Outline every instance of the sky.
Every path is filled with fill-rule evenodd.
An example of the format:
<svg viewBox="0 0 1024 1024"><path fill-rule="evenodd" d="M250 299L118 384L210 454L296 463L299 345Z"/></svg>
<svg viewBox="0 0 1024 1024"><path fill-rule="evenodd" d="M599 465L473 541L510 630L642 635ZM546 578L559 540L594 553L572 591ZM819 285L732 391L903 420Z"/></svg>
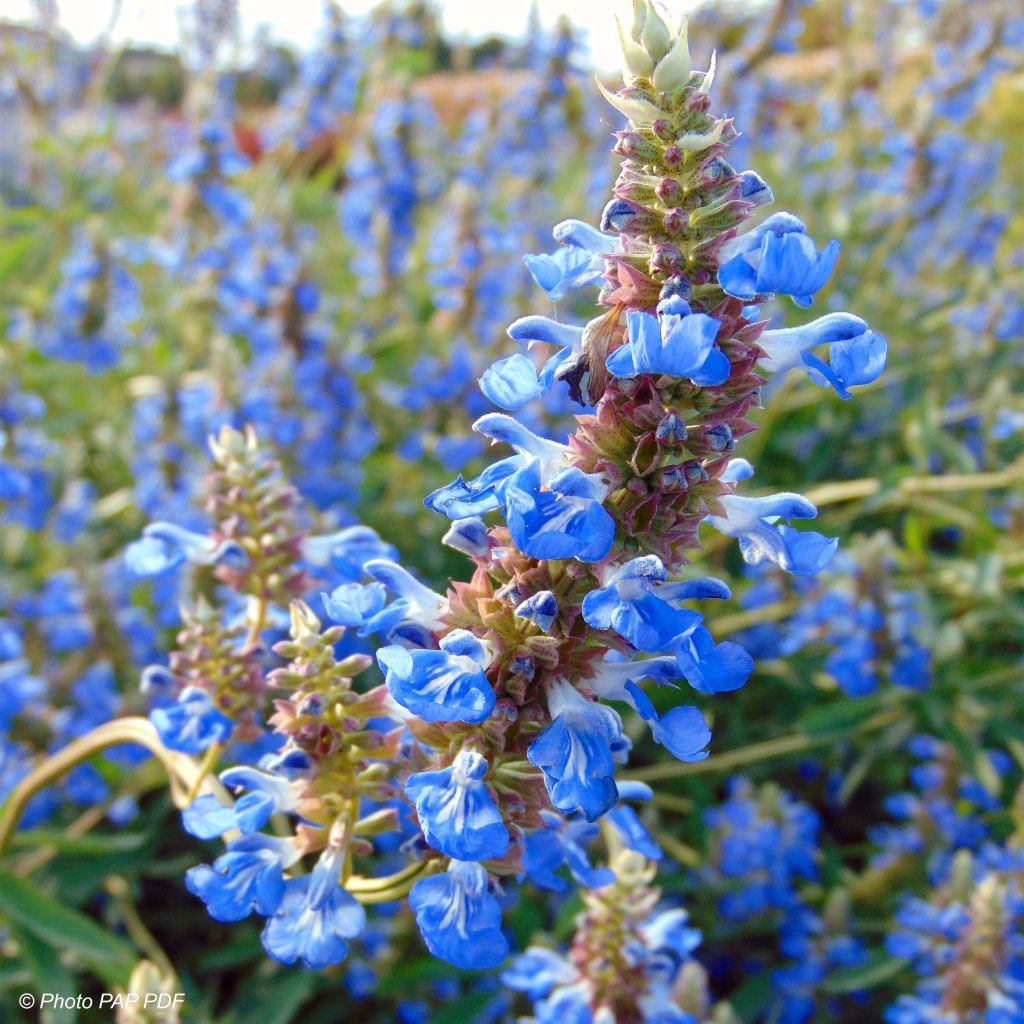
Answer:
<svg viewBox="0 0 1024 1024"><path fill-rule="evenodd" d="M613 16L629 10L628 0L540 0L541 20L551 26L563 12L580 28L586 29L591 58L598 68L613 69L621 62ZM527 22L531 0L437 0L446 28L455 36L477 37L492 33L520 37ZM269 25L273 37L301 48L312 42L321 22L322 0L239 0L244 36L249 39L261 24ZM173 47L178 39L179 0L122 0L121 11L113 36L115 43L127 40ZM109 20L114 0L57 0L63 26L78 40L87 41L97 37ZM0 19L27 20L31 14L31 0L0 0ZM377 0L340 0L343 11L357 16L371 9Z"/></svg>

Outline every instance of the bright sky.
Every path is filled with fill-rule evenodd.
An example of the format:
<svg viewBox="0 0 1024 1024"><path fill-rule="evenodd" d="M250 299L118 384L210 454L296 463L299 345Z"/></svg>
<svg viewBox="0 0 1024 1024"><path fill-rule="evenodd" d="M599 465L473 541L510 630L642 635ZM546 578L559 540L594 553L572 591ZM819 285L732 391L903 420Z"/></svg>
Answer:
<svg viewBox="0 0 1024 1024"><path fill-rule="evenodd" d="M628 0L540 0L541 20L551 26L563 12L578 26L586 29L593 61L599 68L616 68L620 62L614 15L629 11ZM474 37L490 33L520 37L527 23L531 0L438 0L445 24L452 34ZM313 40L321 22L322 0L239 0L244 34L248 39L260 24L270 25L273 37L303 48ZM173 47L178 39L178 10L183 5L175 0L124 0L113 39L119 42L127 39ZM100 33L109 19L114 0L58 0L62 23L77 40L90 40ZM31 16L31 0L0 0L0 19L25 20ZM375 5L375 0L341 0L342 10L353 15L363 14Z"/></svg>

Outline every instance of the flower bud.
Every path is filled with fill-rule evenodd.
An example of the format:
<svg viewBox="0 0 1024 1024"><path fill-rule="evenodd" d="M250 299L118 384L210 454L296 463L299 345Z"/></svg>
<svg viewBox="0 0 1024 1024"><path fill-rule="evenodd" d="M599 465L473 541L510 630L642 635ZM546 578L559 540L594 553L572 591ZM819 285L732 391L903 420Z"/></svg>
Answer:
<svg viewBox="0 0 1024 1024"><path fill-rule="evenodd" d="M660 200L667 205L673 206L677 205L684 195L684 190L678 181L673 178L665 177L660 180L655 188L655 193Z"/></svg>
<svg viewBox="0 0 1024 1024"><path fill-rule="evenodd" d="M616 154L645 163L653 163L661 157L661 151L653 142L636 132L620 132L614 150Z"/></svg>

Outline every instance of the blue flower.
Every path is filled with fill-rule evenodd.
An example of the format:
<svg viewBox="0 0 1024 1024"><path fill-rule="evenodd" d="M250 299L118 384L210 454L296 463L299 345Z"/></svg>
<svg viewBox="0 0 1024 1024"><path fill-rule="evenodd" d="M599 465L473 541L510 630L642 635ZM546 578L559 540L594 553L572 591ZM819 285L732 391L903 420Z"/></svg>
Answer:
<svg viewBox="0 0 1024 1024"><path fill-rule="evenodd" d="M667 580L667 573L661 560L655 556L641 556L619 566L606 577L605 585L586 594L582 606L582 614L587 623L596 629L613 629L640 651L661 651L684 632L693 628L700 622L700 614L675 608L652 591Z"/></svg>
<svg viewBox="0 0 1024 1024"><path fill-rule="evenodd" d="M516 606L514 614L518 617L524 618L532 622L545 632L549 631L559 613L557 601L553 592L548 590L544 590L535 593L521 602Z"/></svg>
<svg viewBox="0 0 1024 1024"><path fill-rule="evenodd" d="M267 836L249 836L232 843L224 854L215 861L212 867L204 864L191 868L185 875L185 882L189 892L203 900L211 917L223 923L243 920L254 910L265 916L276 913L286 889L282 869L297 858L292 845L288 840Z"/></svg>
<svg viewBox="0 0 1024 1024"><path fill-rule="evenodd" d="M718 271L719 283L727 294L748 301L762 294L777 293L790 295L797 306L810 307L814 294L824 285L831 273L839 256L839 243L834 239L819 255L801 220L788 213L776 213L748 233L741 235L723 248L721 256L724 261Z"/></svg>
<svg viewBox="0 0 1024 1024"><path fill-rule="evenodd" d="M557 988L547 999L535 1005L534 1010L538 1024L594 1024L594 1015L590 1005L591 989L589 983L581 982L575 985ZM684 1017L682 1021L674 1020L670 1024L689 1024Z"/></svg>
<svg viewBox="0 0 1024 1024"><path fill-rule="evenodd" d="M486 721L495 705L495 694L483 671L491 659L479 640L466 630L454 630L440 641L440 650L408 650L394 644L377 651L378 662L386 675L386 685L393 698L401 705L428 722L465 722L475 724Z"/></svg>
<svg viewBox="0 0 1024 1024"><path fill-rule="evenodd" d="M330 848L321 857L311 874L286 880L284 892L277 910L267 922L262 934L264 949L280 963L292 964L299 959L310 969L320 969L342 961L348 952L347 941L358 937L364 929L366 916L362 905L340 885L339 876L341 855Z"/></svg>
<svg viewBox="0 0 1024 1024"><path fill-rule="evenodd" d="M738 642L726 641L716 645L709 631L703 625L699 625L678 638L673 649L681 673L695 690L709 694L734 691L745 685L754 667L754 659Z"/></svg>
<svg viewBox="0 0 1024 1024"><path fill-rule="evenodd" d="M479 418L474 424L474 429L497 442L507 443L518 450L516 455L493 464L474 480L466 481L461 474L451 483L434 491L424 499L424 505L455 520L476 516L505 505L505 493L509 480L519 469L536 462L541 480L545 481L567 469L568 447L535 434L513 418L504 414L492 413Z"/></svg>
<svg viewBox="0 0 1024 1024"><path fill-rule="evenodd" d="M238 826L244 834L254 832L265 826L274 813L294 811L297 801L297 791L285 778L245 765L230 768L220 774L220 780L227 788L249 790L235 802L234 811Z"/></svg>
<svg viewBox="0 0 1024 1024"><path fill-rule="evenodd" d="M453 860L445 874L422 879L413 886L408 899L424 941L431 954L455 966L467 969L485 969L497 967L507 956L509 949L508 943L501 930L501 913L499 905L488 890L488 874L479 864Z"/></svg>
<svg viewBox="0 0 1024 1024"><path fill-rule="evenodd" d="M519 456L513 456L488 466L478 477L468 481L460 473L454 481L431 492L424 500L425 506L455 521L479 516L502 506L503 501L501 495L505 482L522 465Z"/></svg>
<svg viewBox="0 0 1024 1024"><path fill-rule="evenodd" d="M533 883L543 888L558 892L569 892L570 885L555 873L564 865L568 867L575 881L584 888L599 888L615 882L615 873L605 867L593 868L584 847L600 833L598 827L579 820L568 821L548 811L541 810L540 815L546 827L530 832L526 837L522 862L527 875Z"/></svg>
<svg viewBox="0 0 1024 1024"><path fill-rule="evenodd" d="M710 386L722 384L729 376L731 365L724 353L713 346L721 324L714 318L702 313L693 314L685 300L673 295L659 303L657 317L645 312L632 310L627 313L627 330L629 343L618 348L606 361L609 372L620 377L633 377L640 373L663 374L690 379L699 384Z"/></svg>
<svg viewBox="0 0 1024 1024"><path fill-rule="evenodd" d="M770 561L793 575L814 575L827 565L838 547L838 540L810 531L800 532L784 525L772 526L778 518L815 518L818 510L806 499L793 493L782 493L760 498L725 495L719 499L726 516L709 516L708 521L722 533L739 539L742 556L752 566Z"/></svg>
<svg viewBox="0 0 1024 1024"><path fill-rule="evenodd" d="M363 626L384 634L390 638L400 639L416 646L428 646L432 644L432 634L442 628L441 616L446 606L446 600L417 580L406 570L395 562L381 559L372 559L364 565L365 572L398 596L383 612L379 612Z"/></svg>
<svg viewBox="0 0 1024 1024"><path fill-rule="evenodd" d="M125 551L125 561L131 572L140 577L147 577L160 575L185 562L200 565L212 565L224 559L243 564L247 561L245 554L236 542L229 540L218 542L204 534L197 533L167 522L156 522L145 526L142 539L129 544Z"/></svg>
<svg viewBox="0 0 1024 1024"><path fill-rule="evenodd" d="M559 680L547 687L548 708L552 722L531 744L527 752L529 760L544 772L546 788L553 805L564 814L581 812L588 821L594 821L615 804L618 794L614 779L614 754L627 748L618 714L610 708L586 699L570 682Z"/></svg>
<svg viewBox="0 0 1024 1024"><path fill-rule="evenodd" d="M239 826L233 805L224 805L213 794L206 794L196 798L191 804L182 811L182 824L187 833L204 840L214 839Z"/></svg>
<svg viewBox="0 0 1024 1024"><path fill-rule="evenodd" d="M541 947L531 947L514 959L511 965L502 972L501 979L502 983L512 989L523 992L532 1002L548 996L554 988L572 983L578 976L578 972L567 959L554 951Z"/></svg>
<svg viewBox="0 0 1024 1024"><path fill-rule="evenodd" d="M825 671L834 678L846 696L854 698L866 696L876 691L880 682L875 667L878 651L877 644L870 636L853 634L843 637L842 646L833 652L825 662Z"/></svg>
<svg viewBox="0 0 1024 1024"><path fill-rule="evenodd" d="M520 353L498 360L484 372L479 381L481 391L490 401L502 408L513 411L544 394L554 382L556 371L565 359L565 350L561 350L548 359L540 371L529 358Z"/></svg>
<svg viewBox="0 0 1024 1024"><path fill-rule="evenodd" d="M442 539L442 543L473 558L483 557L488 554L490 546L487 528L480 518L473 516L454 521Z"/></svg>
<svg viewBox="0 0 1024 1024"><path fill-rule="evenodd" d="M679 760L685 762L696 762L708 757L707 746L711 739L711 732L699 709L691 706L676 706L659 716L647 695L633 682L627 682L626 686L635 708L642 718L649 723L653 738Z"/></svg>
<svg viewBox="0 0 1024 1024"><path fill-rule="evenodd" d="M556 240L566 246L552 254L526 254L524 261L537 284L546 291L551 300L558 301L570 291L599 283L605 270L604 254L618 251L621 247L619 240L605 235L590 225L578 220L566 220L555 226L553 233Z"/></svg>
<svg viewBox="0 0 1024 1024"><path fill-rule="evenodd" d="M576 558L586 562L601 561L610 552L615 534L615 522L602 505L607 487L576 468L566 468L549 481L547 489L542 488L540 460L533 460L509 478L504 491L508 527L514 543L526 555L540 560Z"/></svg>
<svg viewBox="0 0 1024 1024"><path fill-rule="evenodd" d="M644 939L652 951L669 955L677 962L684 962L700 944L702 937L700 930L690 927L687 912L679 907L661 912L643 926Z"/></svg>
<svg viewBox="0 0 1024 1024"><path fill-rule="evenodd" d="M164 745L172 750L195 755L203 752L214 743L226 741L233 733L234 723L214 707L209 696L197 687L187 687L178 697L177 702L169 707L152 709L150 718Z"/></svg>
<svg viewBox="0 0 1024 1024"><path fill-rule="evenodd" d="M25 707L45 694L46 684L43 680L30 674L30 665L25 659L17 658L0 665L0 732L8 731L15 717L21 713Z"/></svg>
<svg viewBox="0 0 1024 1024"><path fill-rule="evenodd" d="M401 620L407 608L397 601L387 608L387 591L383 583L373 582L368 584L352 583L342 584L329 594L320 593L326 615L332 622L348 627L358 627L357 635L364 637L377 632L386 633Z"/></svg>
<svg viewBox="0 0 1024 1024"><path fill-rule="evenodd" d="M862 319L847 313L832 313L801 326L764 332L757 342L767 355L758 366L781 376L795 368L803 369L814 382L823 386L832 386L838 396L845 400L851 397L849 387L871 383L878 378L885 368L887 353L886 338L873 333ZM822 344L829 344L829 366L809 350Z"/></svg>
<svg viewBox="0 0 1024 1024"><path fill-rule="evenodd" d="M375 559L393 561L398 557L396 549L382 540L374 530L366 526L356 525L326 535L304 538L301 543L302 558L310 565L317 568L329 565L349 581L356 582L362 580L367 562Z"/></svg>
<svg viewBox="0 0 1024 1024"><path fill-rule="evenodd" d="M484 780L488 767L487 761L479 754L461 751L450 767L439 771L417 773L409 777L405 785L405 795L414 805L426 840L433 848L450 857L464 861L476 861L503 857L508 850L509 834L496 804Z"/></svg>
<svg viewBox="0 0 1024 1024"><path fill-rule="evenodd" d="M649 786L640 782L628 780L619 784L619 803L607 813L605 820L614 828L624 846L639 853L647 859L656 861L662 858L663 852L644 826L636 812L623 801L638 801L645 802L653 799L653 792Z"/></svg>

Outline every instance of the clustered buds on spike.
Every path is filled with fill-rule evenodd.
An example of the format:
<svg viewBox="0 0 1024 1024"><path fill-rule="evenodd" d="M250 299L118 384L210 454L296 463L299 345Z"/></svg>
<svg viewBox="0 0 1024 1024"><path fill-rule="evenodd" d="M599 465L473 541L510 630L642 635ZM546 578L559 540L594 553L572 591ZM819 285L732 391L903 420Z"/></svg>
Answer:
<svg viewBox="0 0 1024 1024"><path fill-rule="evenodd" d="M214 707L237 725L233 737L243 742L256 739L263 733L259 721L265 702L266 686L258 650L246 644L246 627L241 623L230 625L224 623L219 611L200 596L193 609L182 609L183 627L176 637L178 647L169 654L169 668L180 688L195 687L208 694Z"/></svg>
<svg viewBox="0 0 1024 1024"><path fill-rule="evenodd" d="M936 1019L1014 1021L1024 1012L1024 995L1020 992L1019 973L1024 956L1020 947L1021 930L1024 925L1024 893L1021 882L1024 873L1024 859L1019 849L991 847L980 864L967 849L956 853L948 880L926 900L916 897L906 900L896 917L898 929L887 937L886 947L892 955L910 960L918 976L923 976L914 995L901 996L886 1019L914 1024Z"/></svg>
<svg viewBox="0 0 1024 1024"><path fill-rule="evenodd" d="M274 645L274 652L287 661L287 665L271 672L267 679L269 687L290 692L289 698L274 701L276 710L268 723L287 740L276 756L276 763L286 767L286 774L299 782L294 805L303 822L299 827L304 852L322 849L335 824L342 821L349 854L372 853L372 846L357 838L366 826L372 835L385 830L393 818L397 828L397 813L393 808L364 821L361 817L361 801L384 803L395 796L389 781L402 736L401 728L382 731L372 725L372 719L384 720L390 704L385 686L379 685L362 694L353 690L352 679L371 664L371 658L356 653L338 662L333 651L344 631L340 626L322 630L320 621L304 602L296 601L291 606L290 638Z"/></svg>
<svg viewBox="0 0 1024 1024"><path fill-rule="evenodd" d="M310 580L294 566L300 558L303 535L295 519L297 492L282 479L278 463L262 452L254 431L247 429L243 434L226 426L210 444L216 467L209 477L207 507L216 524L213 534L215 541L235 543L245 555L244 563L221 562L216 574L239 593L280 605L305 592Z"/></svg>
<svg viewBox="0 0 1024 1024"><path fill-rule="evenodd" d="M571 1020L615 1021L619 1024L638 1024L649 1020L706 1021L709 1008L706 976L690 956L701 940L700 932L687 926L687 914L680 909L657 910L661 892L652 886L656 867L634 851L619 848L609 862L616 880L611 884L584 892L584 910L576 917L574 935L566 957L543 947L532 947L514 960L501 978L508 987L524 993L535 1005L536 1018L544 1021ZM717 1013L713 1019L724 1021L729 1018Z"/></svg>

